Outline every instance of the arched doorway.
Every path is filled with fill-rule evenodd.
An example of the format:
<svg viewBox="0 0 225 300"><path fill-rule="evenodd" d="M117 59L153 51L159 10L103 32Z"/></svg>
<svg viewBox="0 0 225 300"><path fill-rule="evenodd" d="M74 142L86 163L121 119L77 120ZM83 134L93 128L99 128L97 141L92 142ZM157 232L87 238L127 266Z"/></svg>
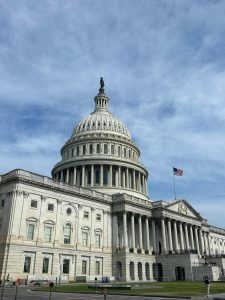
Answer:
<svg viewBox="0 0 225 300"><path fill-rule="evenodd" d="M145 271L146 279L149 280L150 280L150 268L149 263L146 263L145 266Z"/></svg>
<svg viewBox="0 0 225 300"><path fill-rule="evenodd" d="M153 263L152 268L153 266L153 278L154 280L158 280L158 274L157 267L156 263Z"/></svg>
<svg viewBox="0 0 225 300"><path fill-rule="evenodd" d="M142 263L139 262L138 265L138 279L141 280L143 279L142 272Z"/></svg>
<svg viewBox="0 0 225 300"><path fill-rule="evenodd" d="M163 279L163 268L161 263L159 263L157 264L158 270L158 281L162 281Z"/></svg>
<svg viewBox="0 0 225 300"><path fill-rule="evenodd" d="M179 266L178 265L175 269L176 282L177 281L184 281L185 279L185 269L183 267Z"/></svg>
<svg viewBox="0 0 225 300"><path fill-rule="evenodd" d="M162 246L160 241L158 245L159 245L159 254L163 253L162 252Z"/></svg>
<svg viewBox="0 0 225 300"><path fill-rule="evenodd" d="M135 275L134 266L134 262L130 262L130 278L131 280L135 280Z"/></svg>
<svg viewBox="0 0 225 300"><path fill-rule="evenodd" d="M122 263L119 261L117 261L116 266L116 280L121 280L122 278Z"/></svg>

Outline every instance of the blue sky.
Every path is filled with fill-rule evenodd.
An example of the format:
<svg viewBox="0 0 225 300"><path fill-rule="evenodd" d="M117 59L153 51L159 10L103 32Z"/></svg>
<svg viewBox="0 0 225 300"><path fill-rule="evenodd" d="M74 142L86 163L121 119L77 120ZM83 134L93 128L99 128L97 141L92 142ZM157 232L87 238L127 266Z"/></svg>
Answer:
<svg viewBox="0 0 225 300"><path fill-rule="evenodd" d="M59 149L69 137L75 124L83 117L91 112L94 106L93 98L98 91L100 75L104 77L107 94L110 98L110 111L124 121L141 150L141 160L149 170L149 191L152 200L173 200L172 165L184 170L184 177L176 177L177 197L185 198L212 224L225 228L225 143L224 139L225 127L225 1L181 0L123 0L119 1L87 0L50 0L42 1L28 0L0 1L0 133L1 137L0 158L0 173L5 173L15 168L21 168L49 176L53 165L60 160Z"/></svg>

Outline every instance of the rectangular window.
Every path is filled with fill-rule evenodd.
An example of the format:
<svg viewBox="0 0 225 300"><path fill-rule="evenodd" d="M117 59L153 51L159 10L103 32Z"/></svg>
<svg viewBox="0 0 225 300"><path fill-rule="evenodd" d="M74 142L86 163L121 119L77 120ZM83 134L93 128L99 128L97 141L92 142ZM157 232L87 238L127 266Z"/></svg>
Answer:
<svg viewBox="0 0 225 300"><path fill-rule="evenodd" d="M69 274L69 268L70 260L68 259L64 259L63 262L63 274Z"/></svg>
<svg viewBox="0 0 225 300"><path fill-rule="evenodd" d="M28 224L27 236L27 240L33 240L34 236L34 229L35 225L33 224Z"/></svg>
<svg viewBox="0 0 225 300"><path fill-rule="evenodd" d="M73 158L74 155L74 149L72 147L72 151L71 154Z"/></svg>
<svg viewBox="0 0 225 300"><path fill-rule="evenodd" d="M26 273L30 273L31 261L31 257L26 256L24 262L24 272Z"/></svg>
<svg viewBox="0 0 225 300"><path fill-rule="evenodd" d="M44 238L45 242L51 242L52 230L52 228L50 227L45 227L44 234Z"/></svg>
<svg viewBox="0 0 225 300"><path fill-rule="evenodd" d="M89 154L93 154L93 146L94 145L90 144L89 149Z"/></svg>
<svg viewBox="0 0 225 300"><path fill-rule="evenodd" d="M99 169L96 169L95 172L95 184L100 184L100 173Z"/></svg>
<svg viewBox="0 0 225 300"><path fill-rule="evenodd" d="M87 146L83 145L83 155L87 154L86 153L86 147Z"/></svg>
<svg viewBox="0 0 225 300"><path fill-rule="evenodd" d="M82 245L85 247L89 246L88 245L88 233L87 232L83 232L82 237Z"/></svg>
<svg viewBox="0 0 225 300"><path fill-rule="evenodd" d="M88 170L87 175L87 184L90 185L91 183L91 172L92 171Z"/></svg>
<svg viewBox="0 0 225 300"><path fill-rule="evenodd" d="M79 147L77 147L76 150L76 156L79 156Z"/></svg>
<svg viewBox="0 0 225 300"><path fill-rule="evenodd" d="M96 220L99 221L101 221L101 214L97 214L96 216Z"/></svg>
<svg viewBox="0 0 225 300"><path fill-rule="evenodd" d="M96 261L95 264L95 275L100 275L100 261Z"/></svg>
<svg viewBox="0 0 225 300"><path fill-rule="evenodd" d="M88 211L84 211L84 218L87 219L89 218L89 212Z"/></svg>
<svg viewBox="0 0 225 300"><path fill-rule="evenodd" d="M1 207L4 207L5 203L5 200L1 200Z"/></svg>
<svg viewBox="0 0 225 300"><path fill-rule="evenodd" d="M96 248L100 248L101 244L100 238L100 234L96 234L95 237L95 246Z"/></svg>
<svg viewBox="0 0 225 300"><path fill-rule="evenodd" d="M42 273L48 273L49 263L49 258L44 258L43 261Z"/></svg>
<svg viewBox="0 0 225 300"><path fill-rule="evenodd" d="M37 201L35 200L31 200L31 207L33 208L37 208Z"/></svg>
<svg viewBox="0 0 225 300"><path fill-rule="evenodd" d="M108 185L108 170L104 168L103 171L103 185Z"/></svg>
<svg viewBox="0 0 225 300"><path fill-rule="evenodd" d="M54 211L54 204L50 203L48 205L48 211Z"/></svg>
<svg viewBox="0 0 225 300"><path fill-rule="evenodd" d="M84 276L87 272L87 261L86 260L82 260L82 273Z"/></svg>

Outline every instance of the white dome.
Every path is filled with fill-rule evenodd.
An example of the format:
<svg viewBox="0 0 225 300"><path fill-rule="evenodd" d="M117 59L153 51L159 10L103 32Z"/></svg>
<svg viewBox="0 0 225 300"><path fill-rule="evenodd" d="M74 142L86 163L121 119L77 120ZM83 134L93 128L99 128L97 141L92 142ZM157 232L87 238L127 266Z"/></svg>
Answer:
<svg viewBox="0 0 225 300"><path fill-rule="evenodd" d="M111 132L119 134L124 135L130 139L132 137L131 136L127 128L123 123L122 121L115 117L108 111L96 110L91 114L80 121L73 131L71 138L72 138L77 134L89 132L94 131L101 131Z"/></svg>

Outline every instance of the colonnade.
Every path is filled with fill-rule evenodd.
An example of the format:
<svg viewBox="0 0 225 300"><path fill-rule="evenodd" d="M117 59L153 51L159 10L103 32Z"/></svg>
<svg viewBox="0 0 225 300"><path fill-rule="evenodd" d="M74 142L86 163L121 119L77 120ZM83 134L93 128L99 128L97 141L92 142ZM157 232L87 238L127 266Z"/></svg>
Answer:
<svg viewBox="0 0 225 300"><path fill-rule="evenodd" d="M54 179L65 182L65 183L79 186L83 187L88 186L88 187L97 186L102 186L124 188L130 189L147 194L147 179L145 175L141 172L132 168L113 165L95 164L97 165L92 164L90 165L81 165L70 168L64 169L59 171L54 175Z"/></svg>
<svg viewBox="0 0 225 300"><path fill-rule="evenodd" d="M172 253L195 253L201 255L201 256L210 254L210 249L209 232L203 230L200 226L167 218L156 219L131 212L121 212L123 213L114 214L113 233L115 230L114 241L114 245L118 248L124 248L129 249L130 252L146 253L155 254L153 253L161 254ZM118 226L118 220L122 225Z"/></svg>

